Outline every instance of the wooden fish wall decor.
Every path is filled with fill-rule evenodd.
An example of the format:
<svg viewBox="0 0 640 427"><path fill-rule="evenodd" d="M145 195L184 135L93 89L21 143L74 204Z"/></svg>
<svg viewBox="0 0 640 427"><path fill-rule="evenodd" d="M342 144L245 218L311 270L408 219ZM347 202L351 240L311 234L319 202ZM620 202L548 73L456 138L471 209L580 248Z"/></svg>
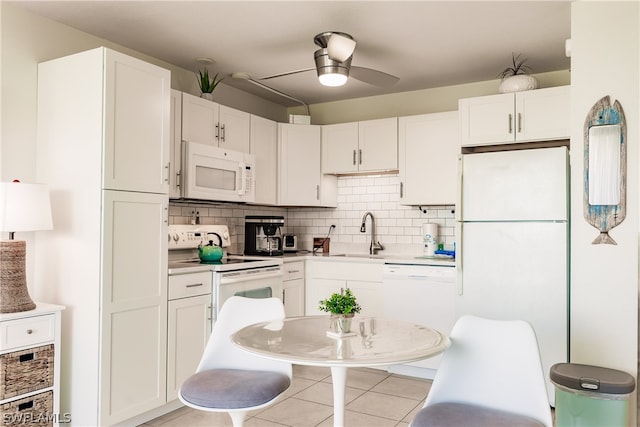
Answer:
<svg viewBox="0 0 640 427"><path fill-rule="evenodd" d="M617 99L612 106L608 95L595 102L584 121L584 163L583 214L586 221L601 232L591 244L608 244L617 245L614 239L609 235L609 231L623 222L626 215L627 138L626 133L626 123L623 110Z"/></svg>

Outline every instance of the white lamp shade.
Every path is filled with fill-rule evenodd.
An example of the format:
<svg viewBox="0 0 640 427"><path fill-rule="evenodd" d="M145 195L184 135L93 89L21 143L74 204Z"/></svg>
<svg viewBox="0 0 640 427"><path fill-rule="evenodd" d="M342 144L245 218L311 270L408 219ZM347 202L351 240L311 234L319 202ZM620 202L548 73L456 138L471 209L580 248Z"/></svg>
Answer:
<svg viewBox="0 0 640 427"><path fill-rule="evenodd" d="M327 51L330 59L340 62L345 62L353 53L356 45L356 41L350 38L335 33L330 36L327 47Z"/></svg>
<svg viewBox="0 0 640 427"><path fill-rule="evenodd" d="M45 230L49 230L53 228L51 212L51 207L48 186L41 184L35 184L16 182L0 182L0 232L15 232Z"/></svg>

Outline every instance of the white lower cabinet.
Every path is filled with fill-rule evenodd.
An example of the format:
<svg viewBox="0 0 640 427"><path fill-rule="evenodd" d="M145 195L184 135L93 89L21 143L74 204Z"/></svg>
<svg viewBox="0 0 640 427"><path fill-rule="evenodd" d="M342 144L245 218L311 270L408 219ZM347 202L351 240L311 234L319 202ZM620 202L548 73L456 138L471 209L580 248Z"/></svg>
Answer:
<svg viewBox="0 0 640 427"><path fill-rule="evenodd" d="M211 333L211 295L201 295L199 296L169 301L168 308L168 346L167 369L167 403L178 398L178 392L183 382L196 371L208 339Z"/></svg>
<svg viewBox="0 0 640 427"><path fill-rule="evenodd" d="M304 261L297 261L283 264L283 301L285 309L285 313L286 317L304 316L305 302L304 298L305 294L305 285L304 274L305 270L304 265Z"/></svg>
<svg viewBox="0 0 640 427"><path fill-rule="evenodd" d="M360 314L364 316L383 316L382 284L383 280L383 262L347 262L343 261L337 262L308 260L305 278L305 315L327 314L318 309L319 301L327 298L332 294L347 288L351 289L362 309Z"/></svg>
<svg viewBox="0 0 640 427"><path fill-rule="evenodd" d="M212 272L199 272L168 276L168 293L167 364L167 403L178 398L178 392L183 382L190 376L194 374L199 363L212 330Z"/></svg>

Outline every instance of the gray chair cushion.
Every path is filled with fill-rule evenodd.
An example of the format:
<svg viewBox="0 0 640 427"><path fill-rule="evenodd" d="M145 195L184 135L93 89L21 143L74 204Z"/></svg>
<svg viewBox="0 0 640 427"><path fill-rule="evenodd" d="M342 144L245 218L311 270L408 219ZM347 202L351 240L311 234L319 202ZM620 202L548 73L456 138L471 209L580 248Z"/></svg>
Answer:
<svg viewBox="0 0 640 427"><path fill-rule="evenodd" d="M200 371L188 378L181 387L180 392L184 400L196 405L208 408L233 409L258 406L272 400L288 388L290 384L290 380L287 375L281 373L261 371L222 369Z"/></svg>
<svg viewBox="0 0 640 427"><path fill-rule="evenodd" d="M529 417L488 408L460 403L448 402L444 402L430 405L421 409L411 423L411 427L459 427L463 426L468 427L543 427L545 425L534 419Z"/></svg>

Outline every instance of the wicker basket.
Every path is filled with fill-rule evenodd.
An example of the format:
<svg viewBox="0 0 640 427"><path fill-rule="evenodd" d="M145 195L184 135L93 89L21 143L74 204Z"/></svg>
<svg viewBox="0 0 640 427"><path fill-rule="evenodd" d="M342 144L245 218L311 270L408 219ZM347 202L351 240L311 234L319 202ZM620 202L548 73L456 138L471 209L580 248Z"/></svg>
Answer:
<svg viewBox="0 0 640 427"><path fill-rule="evenodd" d="M54 368L54 345L51 344L43 346L0 355L0 401L9 398L41 389L53 386Z"/></svg>
<svg viewBox="0 0 640 427"><path fill-rule="evenodd" d="M53 414L53 392L49 391L6 403L0 405L0 426L4 427L13 426L53 426L55 414Z"/></svg>

